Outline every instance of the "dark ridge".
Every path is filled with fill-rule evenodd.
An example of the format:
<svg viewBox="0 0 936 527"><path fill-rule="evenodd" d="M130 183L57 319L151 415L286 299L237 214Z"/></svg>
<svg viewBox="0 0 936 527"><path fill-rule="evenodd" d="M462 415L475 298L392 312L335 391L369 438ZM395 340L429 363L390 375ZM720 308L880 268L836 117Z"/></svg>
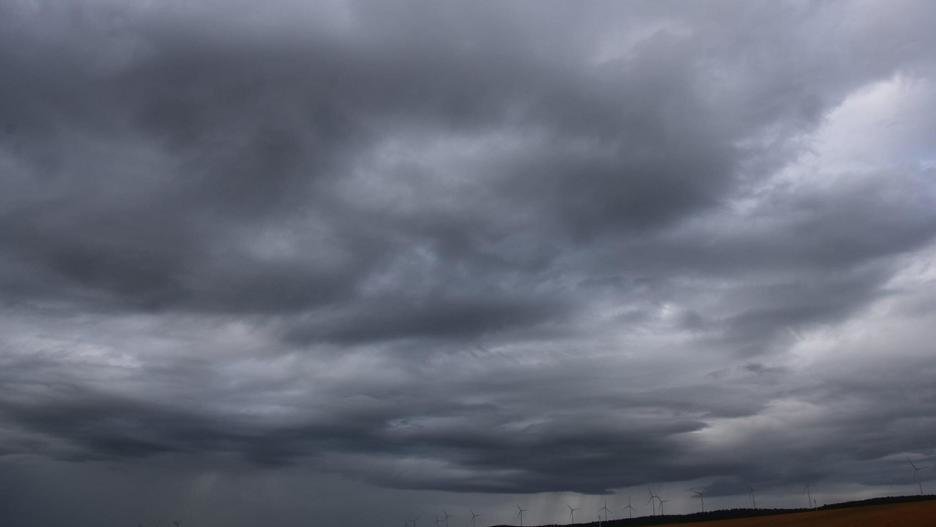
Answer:
<svg viewBox="0 0 936 527"><path fill-rule="evenodd" d="M584 527L623 527L680 523L693 523L720 520L779 515L820 510L840 509L880 505L936 500L936 495L919 495L915 496L905 496L883 497L829 504L814 508L760 508L756 509L746 508L727 509L679 515L645 516L628 519L613 519L606 522L595 522L577 523L572 525ZM528 527L555 527L568 524L549 524L542 526L525 526ZM512 525L498 525L493 527L517 527Z"/></svg>

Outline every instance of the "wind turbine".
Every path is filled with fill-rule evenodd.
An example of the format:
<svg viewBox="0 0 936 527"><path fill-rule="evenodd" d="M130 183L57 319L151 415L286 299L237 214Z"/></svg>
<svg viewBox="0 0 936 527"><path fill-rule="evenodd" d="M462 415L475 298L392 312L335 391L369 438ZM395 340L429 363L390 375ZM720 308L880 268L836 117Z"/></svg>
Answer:
<svg viewBox="0 0 936 527"><path fill-rule="evenodd" d="M520 526L522 527L523 525L523 513L527 511L526 510L521 508L519 505L517 505L518 513L520 521Z"/></svg>
<svg viewBox="0 0 936 527"><path fill-rule="evenodd" d="M605 500L603 507L598 511L603 511L605 516L605 520L603 521L607 522L608 520L608 514L609 510L607 506L607 500Z"/></svg>
<svg viewBox="0 0 936 527"><path fill-rule="evenodd" d="M436 527L439 527L442 522L442 520L437 516L436 515L435 521Z"/></svg>
<svg viewBox="0 0 936 527"><path fill-rule="evenodd" d="M173 523L175 527L181 527L181 522L178 520L174 520Z"/></svg>
<svg viewBox="0 0 936 527"><path fill-rule="evenodd" d="M749 494L750 494L752 502L752 505L753 509L757 509L756 502L755 490L752 486L748 485Z"/></svg>
<svg viewBox="0 0 936 527"><path fill-rule="evenodd" d="M451 516L445 511L443 511L443 516L444 522L446 527L449 527L448 521Z"/></svg>
<svg viewBox="0 0 936 527"><path fill-rule="evenodd" d="M660 505L660 515L663 516L664 514L664 503L665 503L671 500L666 500L660 497L658 497L658 498Z"/></svg>
<svg viewBox="0 0 936 527"><path fill-rule="evenodd" d="M629 518L633 519L633 508L631 504L631 498L632 497L628 496L628 503L623 509L628 511L629 513Z"/></svg>
<svg viewBox="0 0 936 527"><path fill-rule="evenodd" d="M919 489L920 495L924 495L921 481L919 480L919 476L918 474L923 468L916 465L911 461L909 457L907 457L907 461L911 466L913 471L914 479L917 484Z"/></svg>
<svg viewBox="0 0 936 527"><path fill-rule="evenodd" d="M700 499L700 503L701 511L703 514L705 512L704 503L704 491L700 489L696 490L693 490L693 497Z"/></svg>
<svg viewBox="0 0 936 527"><path fill-rule="evenodd" d="M648 489L649 497L648 503L651 504L651 509L652 515L656 515L655 505L657 497L653 492L652 490Z"/></svg>
<svg viewBox="0 0 936 527"><path fill-rule="evenodd" d="M471 517L472 527L475 527L476 521L477 518L480 517L480 514L473 511L471 511Z"/></svg>
<svg viewBox="0 0 936 527"><path fill-rule="evenodd" d="M570 524L574 523L574 512L580 508L575 508L570 505L566 504L570 512Z"/></svg>
<svg viewBox="0 0 936 527"><path fill-rule="evenodd" d="M809 508L813 508L817 505L812 495L811 490L811 486L807 483L804 488L804 493L807 497Z"/></svg>

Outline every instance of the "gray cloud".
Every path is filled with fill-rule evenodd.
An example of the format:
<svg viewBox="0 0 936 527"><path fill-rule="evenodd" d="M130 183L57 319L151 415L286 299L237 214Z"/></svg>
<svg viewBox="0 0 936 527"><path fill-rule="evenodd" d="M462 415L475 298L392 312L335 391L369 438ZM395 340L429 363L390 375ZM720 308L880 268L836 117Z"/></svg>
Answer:
<svg viewBox="0 0 936 527"><path fill-rule="evenodd" d="M277 493L285 526L317 513L340 525L371 523L383 511L430 514L428 503L484 504L503 516L517 499L583 499L633 488L707 486L713 499L736 500L751 483L780 504L808 480L844 495L898 492L912 481L900 461L932 459L936 424L929 378L936 193L932 144L936 103L931 6L915 1L883 8L859 3L536 3L501 6L439 2L187 3L169 1L145 5L8 2L0 14L0 280L0 463L28 483L14 491L26 500L65 495L84 476L108 489L125 485L108 467L139 483L153 475L153 499L141 508L186 508L206 526L249 520L270 509L247 499L225 513L211 508L259 485L309 485L334 498L359 493L373 512L348 520L331 504L310 505L293 489ZM0 509L5 525L58 525L68 519L17 505ZM542 503L541 522L564 517ZM86 505L70 504L78 518L95 514ZM67 475L54 484L41 482L50 472Z"/></svg>

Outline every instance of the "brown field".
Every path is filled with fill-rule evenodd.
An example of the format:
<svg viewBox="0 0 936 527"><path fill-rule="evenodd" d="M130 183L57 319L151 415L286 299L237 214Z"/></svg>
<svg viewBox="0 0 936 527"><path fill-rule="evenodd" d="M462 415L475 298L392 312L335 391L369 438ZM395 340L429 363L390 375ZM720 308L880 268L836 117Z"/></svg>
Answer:
<svg viewBox="0 0 936 527"><path fill-rule="evenodd" d="M661 527L696 525L708 527L936 527L936 501L923 501L910 503L890 504L786 514L774 516L712 521L695 524L667 524Z"/></svg>

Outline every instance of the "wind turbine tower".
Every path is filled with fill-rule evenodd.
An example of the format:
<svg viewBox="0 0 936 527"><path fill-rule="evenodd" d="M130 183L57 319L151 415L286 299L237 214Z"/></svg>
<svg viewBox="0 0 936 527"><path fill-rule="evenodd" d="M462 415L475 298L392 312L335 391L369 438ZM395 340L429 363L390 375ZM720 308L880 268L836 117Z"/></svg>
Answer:
<svg viewBox="0 0 936 527"><path fill-rule="evenodd" d="M523 513L527 511L526 510L521 508L518 504L517 506L519 519L520 519L520 526L523 527Z"/></svg>
<svg viewBox="0 0 936 527"><path fill-rule="evenodd" d="M924 469L918 466L912 462L908 456L907 461L911 466L913 471L914 479L918 486L920 495L924 495L922 484L919 478L919 472Z"/></svg>
<svg viewBox="0 0 936 527"><path fill-rule="evenodd" d="M623 509L628 511L629 515L629 518L633 519L633 508L631 504L631 498L632 497L628 496L628 503Z"/></svg>
<svg viewBox="0 0 936 527"><path fill-rule="evenodd" d="M656 504L655 499L656 501L657 497L653 492L653 491L648 489L649 497L648 503L651 504L651 515L656 515L655 504Z"/></svg>
<svg viewBox="0 0 936 527"><path fill-rule="evenodd" d="M608 514L609 510L607 506L607 500L605 500L603 507L598 511L603 512L604 512L604 521L607 522L608 520Z"/></svg>
<svg viewBox="0 0 936 527"><path fill-rule="evenodd" d="M570 524L574 524L574 512L580 508L575 508L570 505L566 504L570 512Z"/></svg>
<svg viewBox="0 0 936 527"><path fill-rule="evenodd" d="M815 508L816 504L811 492L811 487L808 483L804 488L804 494L806 495L808 502L808 508Z"/></svg>
<svg viewBox="0 0 936 527"><path fill-rule="evenodd" d="M471 517L472 527L476 527L476 520L480 515L479 513L475 513L474 511L471 511Z"/></svg>
<svg viewBox="0 0 936 527"><path fill-rule="evenodd" d="M703 513L705 512L704 501L704 491L700 489L698 490L694 490L693 493L693 497L700 499L700 504L701 512Z"/></svg>
<svg viewBox="0 0 936 527"><path fill-rule="evenodd" d="M752 507L753 509L757 509L756 503L756 499L755 490L752 486L748 485L748 488L749 492L752 502Z"/></svg>

